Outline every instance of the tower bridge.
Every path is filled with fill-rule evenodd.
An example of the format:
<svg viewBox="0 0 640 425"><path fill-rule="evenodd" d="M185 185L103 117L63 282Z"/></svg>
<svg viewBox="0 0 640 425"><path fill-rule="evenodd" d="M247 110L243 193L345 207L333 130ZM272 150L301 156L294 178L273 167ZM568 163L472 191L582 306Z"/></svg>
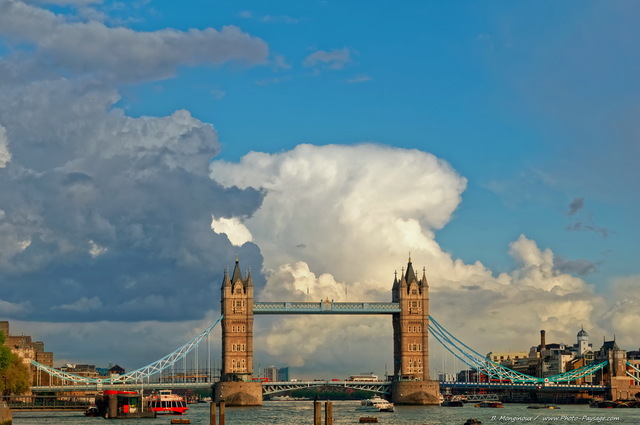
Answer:
<svg viewBox="0 0 640 425"><path fill-rule="evenodd" d="M387 303L373 302L336 302L326 299L319 302L255 302L253 281L250 273L243 277L237 257L231 277L225 269L221 290L222 330L222 362L221 381L215 385L215 396L217 400L223 399L230 405L258 405L262 403L263 385L258 382L252 382L253 360L253 330L254 316L261 314L316 314L320 315L335 314L376 314L391 315L393 327L394 368L393 381L389 384L392 400L399 404L437 404L441 401L438 382L430 379L428 366L429 360L428 330L429 326L429 287L424 269L421 277L417 277L410 259L399 280L396 274L392 287L392 301Z"/></svg>
<svg viewBox="0 0 640 425"><path fill-rule="evenodd" d="M195 353L197 371L198 349L213 330L220 323L222 330L222 361L219 381L215 383L214 393L217 400L224 399L228 405L262 405L262 395L315 386L339 386L364 390L387 395L397 404L439 404L440 388L541 388L547 391L574 391L605 392L613 399L628 399L640 391L640 368L637 362L629 363L623 350L618 349L614 341L604 359L587 363L579 368L544 378L526 375L494 362L473 350L455 337L429 315L429 287L424 268L421 277L417 277L410 259L400 278L396 273L392 287L391 302L336 302L327 299L316 302L260 302L254 300L254 289L250 272L243 278L237 257L232 276L225 270L221 290L222 315L200 334L168 355L146 366L128 373L107 378L94 378L76 375L31 361L39 371L47 374L65 385L32 386L32 392L143 388L209 388L214 378L212 374L203 379L188 383L186 373L181 383L179 375L172 375L171 382L162 379L165 372L172 371L179 361L185 362L186 356ZM294 382L257 382L252 379L253 363L253 332L254 316L275 314L356 315L391 315L393 330L393 372L390 381L379 382L325 381ZM439 383L429 378L429 336L433 337L449 352L492 382L460 383ZM582 377L598 373L607 385L577 385ZM151 381L152 376L161 376L158 381Z"/></svg>

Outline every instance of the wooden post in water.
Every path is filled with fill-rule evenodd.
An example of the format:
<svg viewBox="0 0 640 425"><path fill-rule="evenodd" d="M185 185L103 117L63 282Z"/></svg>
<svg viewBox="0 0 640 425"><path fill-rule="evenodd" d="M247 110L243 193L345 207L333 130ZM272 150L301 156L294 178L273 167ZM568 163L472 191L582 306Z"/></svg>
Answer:
<svg viewBox="0 0 640 425"><path fill-rule="evenodd" d="M109 419L113 419L116 418L118 413L117 396L116 394L109 394L108 397L108 415Z"/></svg>
<svg viewBox="0 0 640 425"><path fill-rule="evenodd" d="M220 410L219 415L219 425L225 425L225 402L224 400L220 400L219 406Z"/></svg>
<svg viewBox="0 0 640 425"><path fill-rule="evenodd" d="M315 402L314 400L314 425L322 425L321 422L321 406L320 402L316 400Z"/></svg>
<svg viewBox="0 0 640 425"><path fill-rule="evenodd" d="M333 425L333 423L332 402L330 401L326 401L325 404L325 425Z"/></svg>
<svg viewBox="0 0 640 425"><path fill-rule="evenodd" d="M210 425L216 425L216 404L214 400L212 400L210 404Z"/></svg>

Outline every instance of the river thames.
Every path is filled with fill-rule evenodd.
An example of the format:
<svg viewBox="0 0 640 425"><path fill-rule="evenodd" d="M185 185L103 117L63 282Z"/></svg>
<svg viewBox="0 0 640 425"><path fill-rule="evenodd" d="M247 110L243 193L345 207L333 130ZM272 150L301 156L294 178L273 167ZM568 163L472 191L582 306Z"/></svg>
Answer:
<svg viewBox="0 0 640 425"><path fill-rule="evenodd" d="M552 424L586 424L603 423L621 425L640 425L640 409L603 409L591 408L587 405L560 405L558 409L528 409L528 404L505 404L503 408L477 408L471 403L461 407L419 406L397 406L394 413L374 413L358 411L359 401L333 401L334 424L357 424L361 416L376 416L380 424L399 425L462 425L467 419L474 418L480 420L484 424L532 423L541 425ZM313 424L313 401L266 401L262 407L226 408L226 425L290 425ZM101 423L106 419L85 417L82 412L27 412L13 411L13 425L73 425ZM159 416L153 419L127 419L125 425L135 425L170 424L172 418L180 417L190 419L192 425L209 425L209 403L190 404L188 414L181 416ZM324 423L324 402L322 403Z"/></svg>

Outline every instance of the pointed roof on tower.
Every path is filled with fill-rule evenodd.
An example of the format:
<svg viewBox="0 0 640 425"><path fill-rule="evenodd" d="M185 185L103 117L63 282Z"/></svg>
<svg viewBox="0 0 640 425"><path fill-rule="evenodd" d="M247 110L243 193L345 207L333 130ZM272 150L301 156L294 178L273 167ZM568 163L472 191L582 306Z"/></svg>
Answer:
<svg viewBox="0 0 640 425"><path fill-rule="evenodd" d="M251 271L250 267L247 271L246 286L249 287L253 287L253 283L251 275Z"/></svg>
<svg viewBox="0 0 640 425"><path fill-rule="evenodd" d="M239 279L241 282L242 280L242 276L241 271L239 265L239 260L238 256L236 256L235 265L232 277L231 278L231 282L235 282Z"/></svg>
<svg viewBox="0 0 640 425"><path fill-rule="evenodd" d="M407 283L408 284L414 281L418 282L412 265L411 257L409 256L407 268L405 276L405 279Z"/></svg>
<svg viewBox="0 0 640 425"><path fill-rule="evenodd" d="M231 286L231 282L229 277L228 268L229 267L225 267L224 275L223 280L222 287L229 287Z"/></svg>
<svg viewBox="0 0 640 425"><path fill-rule="evenodd" d="M429 287L426 275L426 267L423 267L423 274L420 283L423 288L427 288Z"/></svg>
<svg viewBox="0 0 640 425"><path fill-rule="evenodd" d="M401 269L399 285L402 289L403 288L407 286L407 282L405 278L405 271L403 266Z"/></svg>

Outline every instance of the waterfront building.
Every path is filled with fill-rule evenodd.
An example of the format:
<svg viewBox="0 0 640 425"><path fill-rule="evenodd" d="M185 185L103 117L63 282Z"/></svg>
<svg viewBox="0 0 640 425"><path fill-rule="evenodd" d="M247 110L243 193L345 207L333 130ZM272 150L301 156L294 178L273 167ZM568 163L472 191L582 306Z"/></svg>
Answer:
<svg viewBox="0 0 640 425"><path fill-rule="evenodd" d="M121 375L123 375L126 373L125 369L116 364L116 365L111 366L108 370L108 375L109 377L113 377Z"/></svg>
<svg viewBox="0 0 640 425"><path fill-rule="evenodd" d="M487 382L487 376L481 373L474 369L466 369L468 370L463 370L457 373L456 380L458 382Z"/></svg>
<svg viewBox="0 0 640 425"><path fill-rule="evenodd" d="M582 326L577 335L577 344L573 345L574 350L572 350L577 352L576 357L579 357L590 351L593 351L592 345L589 341L589 336Z"/></svg>
<svg viewBox="0 0 640 425"><path fill-rule="evenodd" d="M100 377L100 375L95 365L81 364L67 364L60 368L61 371L81 376L89 378L96 379Z"/></svg>
<svg viewBox="0 0 640 425"><path fill-rule="evenodd" d="M289 375L289 367L284 367L279 369L277 374L278 376L278 381L283 382L287 382L290 380Z"/></svg>
<svg viewBox="0 0 640 425"><path fill-rule="evenodd" d="M507 352L490 352L485 356L489 359L494 362L510 368L514 369L514 367L519 366L524 363L524 364L528 364L527 361L530 354L524 351L509 351Z"/></svg>
<svg viewBox="0 0 640 425"><path fill-rule="evenodd" d="M582 326L576 337L577 343L572 345L567 345L563 343L546 343L546 334L544 330L540 330L540 345L532 347L528 356L529 369L528 374L537 377L547 377L563 373L581 367L577 365L585 365L591 363L594 359L592 347L587 333ZM519 370L526 374L523 370Z"/></svg>
<svg viewBox="0 0 640 425"><path fill-rule="evenodd" d="M592 348L592 344L589 341L588 333L587 333L582 326L577 335L577 343L570 349L574 354L574 358L570 359L566 364L565 370L568 371L574 370L592 363L595 361L595 355ZM574 381L575 384L592 384L594 381L594 375L588 375Z"/></svg>
<svg viewBox="0 0 640 425"><path fill-rule="evenodd" d="M636 394L640 393L640 374L637 369L640 368L640 359L638 359L635 352L628 353L617 345L615 339L608 341L605 339L600 349L594 352L595 362L609 361L607 365L595 373L594 383L610 387L610 393L608 397L613 400L632 400Z"/></svg>
<svg viewBox="0 0 640 425"><path fill-rule="evenodd" d="M607 360L611 363L610 364L596 373L595 378L596 383L606 385L610 384L612 376L615 376L615 371L616 359L620 359L624 358L626 361L626 353L624 350L620 349L616 342L615 339L608 341L603 339L603 343L599 350L594 353L595 361L600 362Z"/></svg>
<svg viewBox="0 0 640 425"><path fill-rule="evenodd" d="M438 372L438 381L441 382L455 382L457 378L456 374L442 372Z"/></svg>
<svg viewBox="0 0 640 425"><path fill-rule="evenodd" d="M268 379L269 381L273 382L278 381L278 370L275 366L272 366L264 368L263 373L263 377Z"/></svg>
<svg viewBox="0 0 640 425"><path fill-rule="evenodd" d="M594 354L592 351L587 351L584 355L575 358L566 363L566 371L575 370L588 365L594 362ZM594 375L587 375L583 377L578 379L571 381L576 384L594 384Z"/></svg>
<svg viewBox="0 0 640 425"><path fill-rule="evenodd" d="M573 370L593 362L596 359L587 333L582 326L576 337L576 344L570 345L562 343L546 343L546 330L540 330L540 345L530 347L529 353L516 351L496 352L490 352L485 356L490 360L518 372L537 377L543 378L563 373L567 371ZM591 382L588 376L579 382Z"/></svg>
<svg viewBox="0 0 640 425"><path fill-rule="evenodd" d="M49 374L39 372L30 362L32 360L53 368L53 352L45 352L44 342L40 341L32 341L32 336L22 335L16 336L10 334L10 326L8 321L0 321L0 330L5 336L5 340L4 345L9 347L12 352L22 359L23 363L27 366L30 372L32 385L50 385L54 383Z"/></svg>

